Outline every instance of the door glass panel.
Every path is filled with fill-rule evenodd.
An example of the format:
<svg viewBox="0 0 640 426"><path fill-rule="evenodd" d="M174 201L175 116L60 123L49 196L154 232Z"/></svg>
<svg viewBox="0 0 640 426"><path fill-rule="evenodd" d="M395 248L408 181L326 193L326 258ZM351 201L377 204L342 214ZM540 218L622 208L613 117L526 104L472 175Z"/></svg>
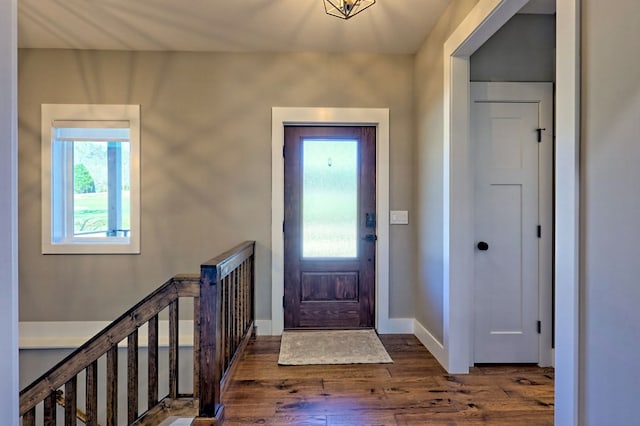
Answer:
<svg viewBox="0 0 640 426"><path fill-rule="evenodd" d="M302 202L302 257L323 258L357 258L357 252L358 144L357 140L318 140L309 139L303 141L302 167L303 179Z"/></svg>

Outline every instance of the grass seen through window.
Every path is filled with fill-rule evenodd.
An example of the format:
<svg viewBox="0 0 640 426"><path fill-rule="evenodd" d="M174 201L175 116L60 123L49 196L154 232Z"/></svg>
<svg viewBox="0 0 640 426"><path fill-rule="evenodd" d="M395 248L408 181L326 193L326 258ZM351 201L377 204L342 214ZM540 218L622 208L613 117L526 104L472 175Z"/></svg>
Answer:
<svg viewBox="0 0 640 426"><path fill-rule="evenodd" d="M74 194L74 232L76 235L85 234L106 233L108 221L108 192L93 193ZM130 217L130 195L129 191L122 191L122 229L130 229L129 219Z"/></svg>

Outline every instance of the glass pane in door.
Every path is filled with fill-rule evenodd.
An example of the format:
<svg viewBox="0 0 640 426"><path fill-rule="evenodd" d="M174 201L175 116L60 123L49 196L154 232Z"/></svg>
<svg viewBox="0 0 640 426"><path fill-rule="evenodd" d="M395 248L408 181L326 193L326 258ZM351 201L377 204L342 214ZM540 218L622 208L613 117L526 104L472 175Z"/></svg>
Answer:
<svg viewBox="0 0 640 426"><path fill-rule="evenodd" d="M354 140L326 140L308 139L303 141L302 166L303 179L302 200L302 256L308 258L357 258L357 234L358 164L358 142Z"/></svg>

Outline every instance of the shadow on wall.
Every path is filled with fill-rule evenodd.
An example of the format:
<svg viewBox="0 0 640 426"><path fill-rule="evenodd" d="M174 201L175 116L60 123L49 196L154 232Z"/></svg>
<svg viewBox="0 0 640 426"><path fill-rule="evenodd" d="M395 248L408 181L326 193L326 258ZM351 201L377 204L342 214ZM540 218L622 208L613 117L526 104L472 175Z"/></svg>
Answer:
<svg viewBox="0 0 640 426"><path fill-rule="evenodd" d="M200 263L243 240L257 240L256 318L270 318L271 298L270 269L271 207L271 106L389 107L392 115L391 203L411 209L412 92L413 59L412 55L224 53L90 51L23 49L19 51L19 163L20 315L22 321L79 321L110 320L174 274L198 272ZM68 103L141 104L141 255L40 255L40 105L44 103ZM393 254L411 251L411 232L392 234L391 269L396 287L389 312L412 313L413 259Z"/></svg>

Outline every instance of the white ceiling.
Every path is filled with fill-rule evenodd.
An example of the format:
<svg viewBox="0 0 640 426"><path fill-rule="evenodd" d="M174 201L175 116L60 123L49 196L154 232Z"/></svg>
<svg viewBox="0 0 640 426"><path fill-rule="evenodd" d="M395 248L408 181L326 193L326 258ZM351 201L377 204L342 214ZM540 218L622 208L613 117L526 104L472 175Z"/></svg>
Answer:
<svg viewBox="0 0 640 426"><path fill-rule="evenodd" d="M305 51L395 53L415 53L451 0L378 0L375 5L347 21L326 15L322 0L18 0L18 47L47 48L136 50L217 51L268 51ZM546 3L550 0L533 0Z"/></svg>

